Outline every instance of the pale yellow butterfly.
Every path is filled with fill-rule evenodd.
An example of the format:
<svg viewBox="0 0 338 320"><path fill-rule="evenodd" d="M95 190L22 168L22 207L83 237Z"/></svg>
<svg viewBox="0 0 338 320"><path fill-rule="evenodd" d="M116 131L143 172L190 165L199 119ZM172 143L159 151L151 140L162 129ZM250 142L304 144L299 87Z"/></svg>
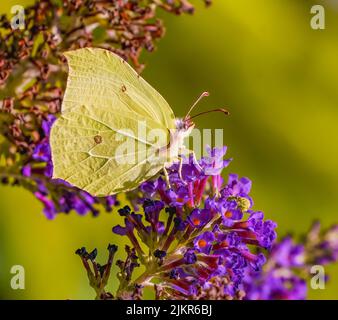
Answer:
<svg viewBox="0 0 338 320"><path fill-rule="evenodd" d="M84 48L65 53L69 67L69 74L60 117L52 127L50 139L54 169L52 178L60 178L79 188L84 190L95 196L105 196L134 189L141 183L155 175L167 166L178 159L179 155L185 152L184 139L189 136L194 125L189 114L199 100L208 93L203 93L189 111L186 117L182 119L176 119L172 110L167 102L159 93L137 74L131 66L119 56L107 50L96 48ZM227 112L222 108L215 111Z"/></svg>

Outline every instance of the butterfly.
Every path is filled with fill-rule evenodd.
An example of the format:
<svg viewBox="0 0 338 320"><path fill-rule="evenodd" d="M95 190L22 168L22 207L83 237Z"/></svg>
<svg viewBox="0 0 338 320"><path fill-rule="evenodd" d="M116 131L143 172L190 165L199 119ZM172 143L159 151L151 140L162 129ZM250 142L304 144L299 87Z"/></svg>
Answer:
<svg viewBox="0 0 338 320"><path fill-rule="evenodd" d="M190 113L200 99L209 94L205 92L202 94L183 119L176 118L170 106L162 96L140 76L136 72L128 63L119 56L108 50L97 48L83 48L65 53L69 68L67 84L62 104L61 115L54 124L51 130L50 139L53 167L53 178L61 179L95 196L106 196L129 191L137 187L143 182L149 179L163 170L167 178L167 167L180 158L187 151L184 145L184 141L190 134L194 126ZM227 114L225 109L216 109L212 111L220 111Z"/></svg>

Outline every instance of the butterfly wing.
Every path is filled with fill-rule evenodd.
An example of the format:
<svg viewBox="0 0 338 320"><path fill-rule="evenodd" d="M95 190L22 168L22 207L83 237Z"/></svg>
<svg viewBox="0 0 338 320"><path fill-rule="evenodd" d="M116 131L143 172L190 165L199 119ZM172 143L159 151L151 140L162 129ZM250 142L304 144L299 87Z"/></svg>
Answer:
<svg viewBox="0 0 338 320"><path fill-rule="evenodd" d="M50 139L54 168L53 177L62 179L96 196L105 196L134 189L142 182L155 175L162 168L166 160L158 156L159 149L167 147L169 140L169 129L174 128L174 116L172 110L163 98L125 62L117 56L105 50L97 49L81 49L67 54L70 69L66 92L64 97L61 116L52 127ZM155 130L160 134L150 136Z"/></svg>

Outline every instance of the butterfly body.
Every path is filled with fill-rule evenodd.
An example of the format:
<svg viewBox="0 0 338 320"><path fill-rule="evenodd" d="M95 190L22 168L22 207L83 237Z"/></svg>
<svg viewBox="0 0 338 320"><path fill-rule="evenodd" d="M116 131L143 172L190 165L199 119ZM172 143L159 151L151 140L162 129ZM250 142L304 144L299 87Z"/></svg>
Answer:
<svg viewBox="0 0 338 320"><path fill-rule="evenodd" d="M189 127L185 124L183 119L177 119L176 122L176 129L172 130L170 130L170 140L169 145L161 149L162 153L167 153L169 156L169 160L166 165L166 166L170 166L174 161L177 161L180 156L181 155L185 154L187 151L184 141L185 141L185 139L189 137L194 127L194 124L190 123L189 122Z"/></svg>

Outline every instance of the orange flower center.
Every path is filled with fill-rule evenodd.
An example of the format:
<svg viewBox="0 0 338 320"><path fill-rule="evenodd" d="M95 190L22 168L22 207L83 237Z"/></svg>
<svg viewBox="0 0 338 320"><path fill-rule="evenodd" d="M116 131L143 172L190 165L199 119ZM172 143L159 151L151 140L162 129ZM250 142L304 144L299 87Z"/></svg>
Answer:
<svg viewBox="0 0 338 320"><path fill-rule="evenodd" d="M225 214L225 217L230 218L232 217L232 212L231 211L227 211Z"/></svg>
<svg viewBox="0 0 338 320"><path fill-rule="evenodd" d="M198 242L198 244L200 248L204 248L207 244L207 243L204 239L200 239Z"/></svg>
<svg viewBox="0 0 338 320"><path fill-rule="evenodd" d="M196 218L195 217L192 221L195 226L198 226L200 223L200 219Z"/></svg>

